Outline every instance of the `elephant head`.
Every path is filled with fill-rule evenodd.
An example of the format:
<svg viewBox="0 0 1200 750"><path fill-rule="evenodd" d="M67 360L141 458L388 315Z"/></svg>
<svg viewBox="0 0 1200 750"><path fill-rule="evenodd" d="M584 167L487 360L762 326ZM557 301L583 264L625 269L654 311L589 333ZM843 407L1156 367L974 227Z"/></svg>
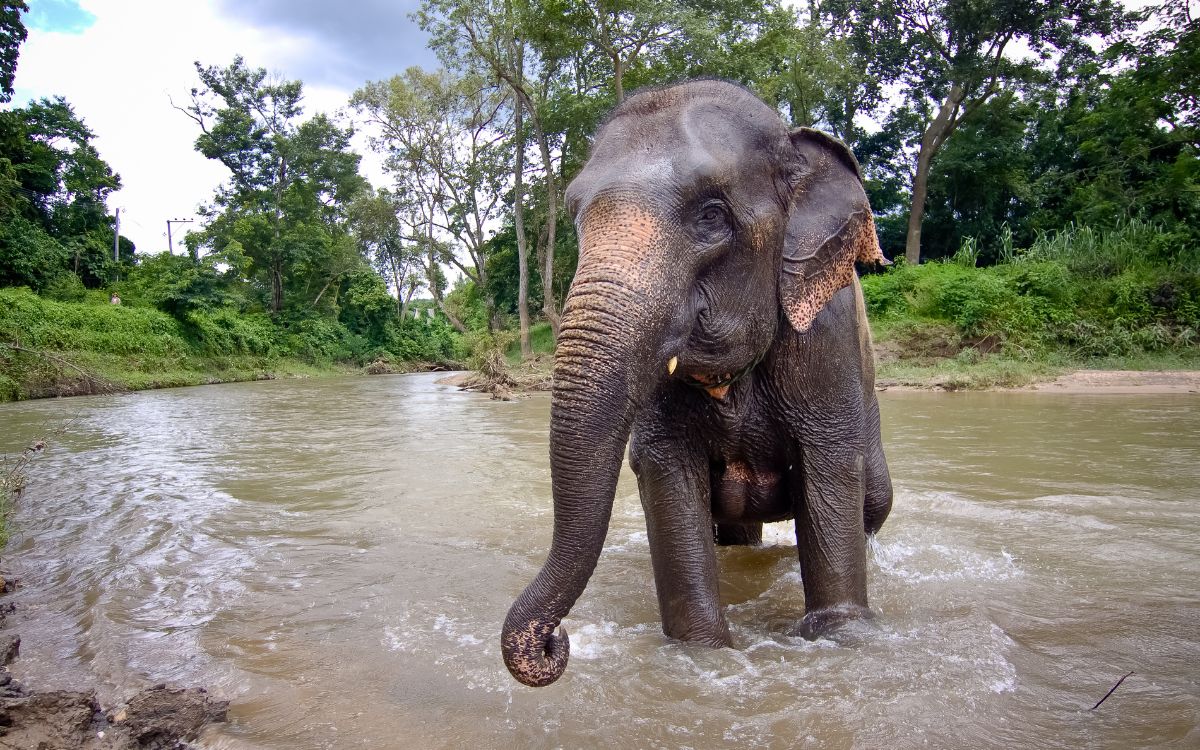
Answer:
<svg viewBox="0 0 1200 750"><path fill-rule="evenodd" d="M833 293L853 280L855 261L882 261L856 162L843 144L815 130L788 130L776 112L737 84L704 79L638 93L617 108L596 135L589 160L566 190L567 207L576 220L580 243L578 268L566 300L555 360L550 435L555 523L551 548L543 568L510 609L501 634L506 667L522 684L546 686L563 674L570 646L565 631L554 632L588 583L606 537L618 477L635 412L669 377L705 389L713 399L724 399L729 383L761 361L779 335L805 332Z"/></svg>

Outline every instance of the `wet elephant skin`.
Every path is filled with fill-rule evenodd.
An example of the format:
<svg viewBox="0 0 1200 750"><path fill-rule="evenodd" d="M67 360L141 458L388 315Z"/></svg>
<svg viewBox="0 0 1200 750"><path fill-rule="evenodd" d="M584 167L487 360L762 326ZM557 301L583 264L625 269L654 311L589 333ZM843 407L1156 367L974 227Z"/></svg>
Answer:
<svg viewBox="0 0 1200 750"><path fill-rule="evenodd" d="M755 544L764 522L794 519L805 597L803 618L798 604L795 631L810 637L868 614L865 544L891 510L891 485L881 445L869 332L854 263L883 261L856 162L842 143L809 128L788 131L772 109L735 84L706 79L640 92L619 106L597 134L589 160L565 194L580 236L579 265L564 307L555 363L550 435L555 527L547 562L510 609L500 640L506 664L517 680L534 687L549 684L563 674L570 644L558 626L585 587L603 546L626 444L640 487L664 632L672 638L718 646L731 645L730 634L719 604L715 545Z"/></svg>

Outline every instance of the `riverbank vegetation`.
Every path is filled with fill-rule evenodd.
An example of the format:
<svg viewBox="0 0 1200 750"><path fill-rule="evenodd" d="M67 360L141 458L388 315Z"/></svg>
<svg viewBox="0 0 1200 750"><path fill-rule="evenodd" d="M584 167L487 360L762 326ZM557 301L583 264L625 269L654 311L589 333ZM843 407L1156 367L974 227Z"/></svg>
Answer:
<svg viewBox="0 0 1200 750"><path fill-rule="evenodd" d="M239 58L226 65L196 64L196 81L181 81L175 108L195 124L195 149L227 169L228 179L200 210L201 227L186 234L181 255L136 253L106 206L121 179L99 155L83 116L60 98L0 110L0 348L0 399L354 370L393 371L435 363L527 370L543 380L577 253L575 231L563 207L563 189L587 157L588 138L608 110L635 88L706 74L740 82L774 105L791 125L823 128L848 143L860 160L885 254L899 262L885 272L863 271L884 381L938 381L956 387L1015 384L1078 366L1196 367L1200 323L1200 28L1192 1L1168 0L1133 14L1111 0L961 4L819 0L799 9L773 1L554 3L426 0L416 16L442 66L363 83L340 115L305 112L303 83L271 75ZM9 97L23 29L20 0L0 14L0 100ZM388 185L370 186L350 145L356 127L383 160Z"/></svg>

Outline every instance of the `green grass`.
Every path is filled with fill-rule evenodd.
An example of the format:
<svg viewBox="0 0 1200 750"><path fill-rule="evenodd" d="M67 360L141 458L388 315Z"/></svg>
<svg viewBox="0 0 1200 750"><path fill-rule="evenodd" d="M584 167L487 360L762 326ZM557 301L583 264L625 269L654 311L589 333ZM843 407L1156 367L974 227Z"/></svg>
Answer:
<svg viewBox="0 0 1200 750"><path fill-rule="evenodd" d="M554 344L551 326L548 322L541 322L530 325L530 345L535 356L540 355L553 356ZM521 348L518 334L517 339L506 348L505 356L509 364L514 366L521 363Z"/></svg>
<svg viewBox="0 0 1200 750"><path fill-rule="evenodd" d="M1067 369L1047 361L1032 361L997 355L959 356L923 362L899 360L877 364L876 382L878 386L896 385L918 387L938 387L948 390L970 390L1019 387L1054 378Z"/></svg>
<svg viewBox="0 0 1200 750"><path fill-rule="evenodd" d="M316 347L308 339L291 347L303 347L310 357L291 356L288 340L300 338L300 334L280 331L262 316L237 315L225 310L191 317L186 323L152 308L98 304L90 298L77 302L59 302L42 298L25 289L0 289L0 401L286 377L315 377L359 372L361 368L310 354Z"/></svg>
<svg viewBox="0 0 1200 750"><path fill-rule="evenodd" d="M936 367L931 376L975 381L963 373L979 371L976 381L1006 384L1028 377L1041 377L1042 368L1181 369L1200 365L1200 266L1195 245L1187 238L1165 233L1153 225L1134 221L1108 232L1073 227L1039 237L1030 248L1005 253L1005 263L978 269L968 246L950 261L910 265L899 263L887 272L864 277L862 285L879 346L894 357L885 357L885 372L914 379L919 371ZM960 362L959 352L973 361Z"/></svg>

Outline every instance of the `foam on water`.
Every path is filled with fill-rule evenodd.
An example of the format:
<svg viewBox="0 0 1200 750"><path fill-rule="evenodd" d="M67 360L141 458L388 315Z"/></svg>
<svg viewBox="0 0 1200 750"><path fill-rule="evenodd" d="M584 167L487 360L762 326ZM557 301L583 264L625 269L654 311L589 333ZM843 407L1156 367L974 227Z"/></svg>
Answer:
<svg viewBox="0 0 1200 750"><path fill-rule="evenodd" d="M868 543L870 557L877 570L883 574L916 583L938 581L966 580L971 581L1005 581L1022 576L1024 573L1007 550L1001 549L996 553L992 554L936 543L920 545L899 540L881 541L873 536Z"/></svg>

